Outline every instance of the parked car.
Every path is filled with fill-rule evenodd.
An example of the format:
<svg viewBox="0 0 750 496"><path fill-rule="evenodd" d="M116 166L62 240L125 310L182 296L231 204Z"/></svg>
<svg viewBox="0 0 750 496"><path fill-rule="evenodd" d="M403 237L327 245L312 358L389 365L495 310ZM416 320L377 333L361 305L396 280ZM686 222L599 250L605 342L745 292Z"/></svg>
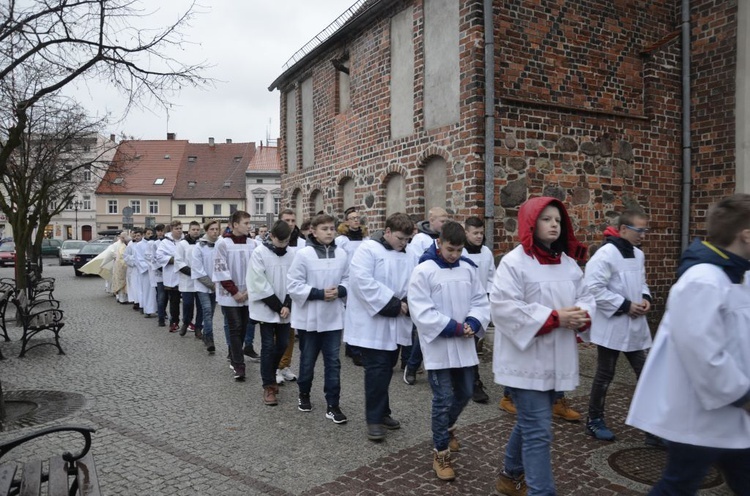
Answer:
<svg viewBox="0 0 750 496"><path fill-rule="evenodd" d="M11 241L3 243L0 247L0 266L4 266L8 265L15 266L15 243Z"/></svg>
<svg viewBox="0 0 750 496"><path fill-rule="evenodd" d="M62 243L60 250L59 259L59 265L65 265L72 264L75 256L80 250L84 246L87 244L86 241L76 240L67 240Z"/></svg>
<svg viewBox="0 0 750 496"><path fill-rule="evenodd" d="M54 239L43 239L42 242L41 252L42 256L49 255L59 256L62 243L61 241Z"/></svg>
<svg viewBox="0 0 750 496"><path fill-rule="evenodd" d="M101 253L109 247L109 244L105 243L99 243L91 242L85 244L75 256L73 260L74 271L76 276L81 276L84 274L80 270L81 267Z"/></svg>

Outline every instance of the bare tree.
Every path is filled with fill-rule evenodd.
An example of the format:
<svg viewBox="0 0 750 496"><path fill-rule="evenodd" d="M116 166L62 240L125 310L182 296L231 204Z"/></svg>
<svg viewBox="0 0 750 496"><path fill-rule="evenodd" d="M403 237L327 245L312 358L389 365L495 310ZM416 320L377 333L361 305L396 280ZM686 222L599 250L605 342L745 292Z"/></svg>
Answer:
<svg viewBox="0 0 750 496"><path fill-rule="evenodd" d="M186 64L167 55L168 49L183 46L186 42L181 31L195 13L195 2L171 25L156 30L143 27L150 13L142 9L139 0L0 0L0 128L0 176L4 173L13 152L21 143L31 110L44 98L58 93L61 89L77 80L98 80L107 82L113 89L127 96L131 105L158 103L166 105L169 97L183 86L207 86L211 81L199 75L207 66Z"/></svg>
<svg viewBox="0 0 750 496"><path fill-rule="evenodd" d="M104 158L111 156L116 145L113 141L97 139L97 131L104 126L103 120L91 121L81 107L67 99L49 97L39 101L27 114L28 119L25 132L21 135L20 144L9 157L5 174L0 177L0 186L6 194L0 195L0 210L5 213L13 230L16 247L16 285L18 289L27 288L25 267L27 259L33 261L41 268L41 246L44 235L44 228L52 217L66 209L89 176L101 177L113 167L118 168L118 175L126 175L128 164L125 160L112 165Z"/></svg>

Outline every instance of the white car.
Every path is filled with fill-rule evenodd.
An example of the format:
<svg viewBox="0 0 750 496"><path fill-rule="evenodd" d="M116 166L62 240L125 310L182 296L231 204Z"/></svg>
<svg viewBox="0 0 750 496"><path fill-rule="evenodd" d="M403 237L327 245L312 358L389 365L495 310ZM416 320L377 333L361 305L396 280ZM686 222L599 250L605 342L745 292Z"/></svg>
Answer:
<svg viewBox="0 0 750 496"><path fill-rule="evenodd" d="M60 250L59 259L59 265L67 265L72 264L75 256L80 250L84 246L87 244L86 241L76 240L67 240L62 243Z"/></svg>

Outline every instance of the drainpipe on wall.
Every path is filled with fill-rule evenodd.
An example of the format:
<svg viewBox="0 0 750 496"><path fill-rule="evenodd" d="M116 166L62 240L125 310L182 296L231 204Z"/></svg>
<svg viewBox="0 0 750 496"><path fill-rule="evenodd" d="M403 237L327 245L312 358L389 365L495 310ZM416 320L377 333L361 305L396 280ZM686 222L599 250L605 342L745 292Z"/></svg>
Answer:
<svg viewBox="0 0 750 496"><path fill-rule="evenodd" d="M485 207L484 211L485 227L485 244L494 252L494 232L495 228L494 209L495 192L494 178L495 174L494 169L495 115L494 54L494 33L493 0L484 0L484 30L485 38L484 48L485 64L484 68L485 84L485 113L484 117L485 131L484 147L485 177Z"/></svg>
<svg viewBox="0 0 750 496"><path fill-rule="evenodd" d="M681 226L681 252L685 251L689 245L690 214L691 208L691 148L692 144L691 137L691 51L690 0L682 0L681 13L681 43L682 75L682 183Z"/></svg>

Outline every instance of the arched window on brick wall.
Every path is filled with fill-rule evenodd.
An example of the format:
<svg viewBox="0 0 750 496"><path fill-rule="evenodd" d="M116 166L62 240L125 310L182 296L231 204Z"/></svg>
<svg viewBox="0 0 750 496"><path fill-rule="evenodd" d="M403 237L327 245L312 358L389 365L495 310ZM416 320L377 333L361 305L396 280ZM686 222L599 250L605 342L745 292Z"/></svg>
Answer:
<svg viewBox="0 0 750 496"><path fill-rule="evenodd" d="M342 180L339 186L339 193L341 200L342 212L350 207L355 206L355 184L353 178L346 178Z"/></svg>
<svg viewBox="0 0 750 496"><path fill-rule="evenodd" d="M324 199L323 194L320 190L316 190L311 194L310 201L311 209L311 213L310 217L314 216L319 212L324 210Z"/></svg>
<svg viewBox="0 0 750 496"><path fill-rule="evenodd" d="M406 200L404 179L401 174L393 174L387 178L385 191L386 193L386 218L394 213L401 212L406 212Z"/></svg>
<svg viewBox="0 0 750 496"><path fill-rule="evenodd" d="M298 189L295 192L292 197L292 208L295 212L296 220L297 218L298 226L302 222L304 210L303 211L303 206L302 191Z"/></svg>
<svg viewBox="0 0 750 496"><path fill-rule="evenodd" d="M446 208L446 195L447 181L446 177L447 163L442 157L432 157L426 163L424 170L424 183L425 217L431 208L436 207Z"/></svg>

